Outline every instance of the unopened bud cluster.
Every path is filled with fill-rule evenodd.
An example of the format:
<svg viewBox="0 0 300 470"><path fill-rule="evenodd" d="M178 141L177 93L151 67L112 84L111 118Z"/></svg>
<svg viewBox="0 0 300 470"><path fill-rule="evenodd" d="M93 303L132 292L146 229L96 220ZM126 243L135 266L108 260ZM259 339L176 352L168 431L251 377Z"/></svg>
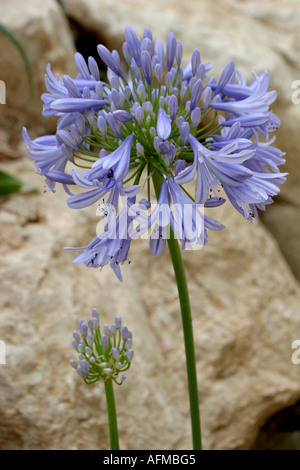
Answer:
<svg viewBox="0 0 300 470"><path fill-rule="evenodd" d="M122 321L120 317L115 317L115 323L110 326L104 323L101 333L100 326L100 316L98 310L92 309L92 317L86 322L81 318L78 322L79 331L74 331L73 334L72 346L78 354L78 360L71 359L70 364L84 380L88 384L94 383L100 380L106 381L110 378L120 386L125 379L124 372L129 369L134 353L132 346L132 333L126 326L122 325Z"/></svg>

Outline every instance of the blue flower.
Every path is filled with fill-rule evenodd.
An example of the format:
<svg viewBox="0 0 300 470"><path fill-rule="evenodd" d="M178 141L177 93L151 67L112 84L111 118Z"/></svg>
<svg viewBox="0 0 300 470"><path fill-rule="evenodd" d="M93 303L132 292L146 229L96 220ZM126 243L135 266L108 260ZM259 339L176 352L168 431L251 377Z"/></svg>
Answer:
<svg viewBox="0 0 300 470"><path fill-rule="evenodd" d="M110 189L118 182L123 180L127 176L129 169L131 149L133 141L133 135L128 135L124 140L118 148L113 152L103 157L94 163L89 173L89 179L93 179L96 177L101 180L102 178L104 186Z"/></svg>
<svg viewBox="0 0 300 470"><path fill-rule="evenodd" d="M102 268L109 264L114 271L119 280L122 281L122 276L120 267L125 261L129 261L129 252L131 241L128 231L132 218L128 215L127 202L127 196L123 196L124 209L117 215L119 194L125 194L119 189L115 188L111 193L107 203L102 211L104 222L104 230L91 241L87 246L74 248L70 247L64 249L75 251L83 251L72 261L75 263L84 263L87 267ZM132 191L132 195L139 189L134 188ZM129 201L133 202L134 198L130 198Z"/></svg>
<svg viewBox="0 0 300 470"><path fill-rule="evenodd" d="M68 178L64 171L68 160L68 156L62 145L59 145L57 136L53 135L40 137L32 141L28 135L26 128L23 128L23 137L25 141L29 146L28 151L29 156L34 160L39 173L46 176L54 173L66 177L64 184L73 184L72 179ZM46 178L46 182L50 190L54 191L57 179L52 179L51 176Z"/></svg>
<svg viewBox="0 0 300 470"><path fill-rule="evenodd" d="M194 203L176 183L173 178L169 177L168 180L168 184L173 200L175 217L172 213L170 223L176 237L181 240L183 249L193 249L193 245L200 245L201 248L207 241L207 228L214 231L224 230L224 225L205 215L201 210L204 205Z"/></svg>
<svg viewBox="0 0 300 470"><path fill-rule="evenodd" d="M150 215L148 217L147 209L149 208L147 202L142 200L139 205L131 204L129 209L129 213L132 217L132 220L129 226L128 234L131 239L137 239L144 235L145 232L151 229L149 246L151 251L154 256L159 256L165 249L167 238L167 227L170 225L171 219L170 196L168 186L166 181L163 181L158 201Z"/></svg>
<svg viewBox="0 0 300 470"><path fill-rule="evenodd" d="M74 210L94 205L98 208L101 201L103 229L89 244L78 249L81 253L75 258L74 263L82 262L91 267L111 266L118 278L122 280L120 266L129 259L129 251L132 240L148 235L151 253L157 257L163 252L171 229L180 241L182 249L191 249L207 244L208 230L222 230L224 226L206 215L210 208L221 206L227 200L247 219L252 220L272 202L286 176L278 167L285 163L283 152L274 146L274 133L281 123L270 107L276 99L276 91L269 90L270 77L267 71L255 75L249 84L232 60L227 63L219 77L208 76L213 64L202 62L199 50L195 48L187 65L182 65L183 47L172 31L168 35L165 49L161 39L153 40L151 29L145 28L141 39L129 24L125 29L125 39L122 49L128 72L123 69L117 50L109 51L104 45L98 45L97 52L107 68L107 81L101 80L97 61L90 56L87 63L80 53L75 53L75 61L78 71L76 78L54 76L48 64L46 82L47 93L42 94L44 117L58 116L56 135L40 137L31 140L24 129L24 138L28 145L28 153L53 192L56 184L62 184L68 194L67 205ZM151 179L153 175L163 183L157 200L153 193ZM136 198L143 187L148 193L136 204ZM185 184L195 182L193 194L189 193ZM83 374L87 373L85 363L80 366Z"/></svg>

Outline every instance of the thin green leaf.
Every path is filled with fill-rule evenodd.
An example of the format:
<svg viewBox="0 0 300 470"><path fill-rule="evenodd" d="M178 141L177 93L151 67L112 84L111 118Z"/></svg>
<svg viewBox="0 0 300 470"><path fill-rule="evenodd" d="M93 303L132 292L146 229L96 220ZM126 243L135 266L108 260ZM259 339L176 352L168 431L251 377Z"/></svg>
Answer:
<svg viewBox="0 0 300 470"><path fill-rule="evenodd" d="M2 24L0 22L0 31L7 36L7 37L15 46L18 50L24 62L29 82L29 93L27 101L28 104L32 102L34 90L34 81L32 69L27 55L26 54L22 46L18 40L12 32Z"/></svg>
<svg viewBox="0 0 300 470"><path fill-rule="evenodd" d="M0 170L0 197L5 197L17 192L33 192L37 190L36 188L22 181L7 173Z"/></svg>

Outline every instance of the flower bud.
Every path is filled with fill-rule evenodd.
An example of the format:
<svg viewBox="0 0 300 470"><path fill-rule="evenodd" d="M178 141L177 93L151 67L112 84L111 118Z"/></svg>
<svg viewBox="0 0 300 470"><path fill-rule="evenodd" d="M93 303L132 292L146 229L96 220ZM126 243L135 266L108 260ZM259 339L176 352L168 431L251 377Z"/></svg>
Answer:
<svg viewBox="0 0 300 470"><path fill-rule="evenodd" d="M118 361L120 357L120 354L117 348L112 348L111 352L112 354L112 355L116 361Z"/></svg>
<svg viewBox="0 0 300 470"><path fill-rule="evenodd" d="M193 75L195 75L200 64L201 60L199 51L196 48L193 52L191 60L192 72Z"/></svg>
<svg viewBox="0 0 300 470"><path fill-rule="evenodd" d="M128 349L126 353L128 360L131 361L134 355L134 351L132 349Z"/></svg>
<svg viewBox="0 0 300 470"><path fill-rule="evenodd" d="M176 42L176 62L178 66L178 68L181 64L182 57L183 53L183 48L182 44L178 39Z"/></svg>
<svg viewBox="0 0 300 470"><path fill-rule="evenodd" d="M172 32L168 34L166 48L167 65L168 71L170 71L173 65L176 53L176 48L177 44L175 35Z"/></svg>
<svg viewBox="0 0 300 470"><path fill-rule="evenodd" d="M199 124L201 120L201 112L199 107L197 107L193 109L191 113L191 122L193 127L196 128Z"/></svg>
<svg viewBox="0 0 300 470"><path fill-rule="evenodd" d="M109 346L109 340L107 336L106 335L102 335L101 339L101 343L105 351L106 350L107 350Z"/></svg>
<svg viewBox="0 0 300 470"><path fill-rule="evenodd" d="M170 97L169 104L169 113L172 120L174 120L176 118L176 114L178 109L178 101L175 95L173 95Z"/></svg>
<svg viewBox="0 0 300 470"><path fill-rule="evenodd" d="M128 337L128 328L126 326L122 326L121 328L121 332L123 340L125 341Z"/></svg>
<svg viewBox="0 0 300 470"><path fill-rule="evenodd" d="M135 112L135 117L139 125L140 127L142 123L144 118L144 111L142 107L140 106L138 106Z"/></svg>

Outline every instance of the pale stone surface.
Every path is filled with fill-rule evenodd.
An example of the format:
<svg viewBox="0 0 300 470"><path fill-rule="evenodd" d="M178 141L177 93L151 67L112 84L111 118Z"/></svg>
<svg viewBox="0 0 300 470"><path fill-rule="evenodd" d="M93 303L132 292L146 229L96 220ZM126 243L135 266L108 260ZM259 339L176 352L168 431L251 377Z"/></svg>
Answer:
<svg viewBox="0 0 300 470"><path fill-rule="evenodd" d="M262 219L265 225L272 233L279 243L281 250L298 281L300 280L300 252L299 248L300 232L300 207L296 202L292 204L284 198L279 197L274 205L270 206L267 211L263 214Z"/></svg>
<svg viewBox="0 0 300 470"><path fill-rule="evenodd" d="M68 363L74 352L69 343L79 317L87 318L94 306L101 311L104 323L110 323L116 315L121 315L134 334L135 357L126 382L116 391L121 447L125 449L190 449L191 443L184 352L176 288L167 251L157 259L151 256L146 241L134 242L131 253L131 264L123 268L124 283L120 283L108 267L101 272L70 263L75 254L62 250L64 246L83 246L95 236L95 208L72 212L65 206L66 195L60 191L55 194L16 195L1 203L0 218L0 300L1 322L0 338L7 344L7 365L0 365L0 449L108 449L105 400L102 384L86 387ZM228 227L223 233L209 233L209 244L202 251L184 254L191 293L205 449L247 449L251 447L260 428L270 416L300 399L299 366L291 364L292 341L300 338L299 287L282 256L275 241L259 222L251 225L226 204L214 212ZM288 170L293 174L283 187L284 203L268 208L267 221L282 244L289 242L290 249L285 254L290 263L297 248L297 223L290 201L296 204L299 192L298 135L300 106L291 105L291 81L298 79L299 19L296 1L190 1L188 9L183 3L167 1L139 2L139 9L133 1L85 0L62 0L69 16L104 40L108 47L121 48L125 24L130 23L140 35L146 23L156 36L164 40L171 29L184 44L185 60L195 47L199 47L204 61L214 61L216 75L231 57L244 72L269 70L273 86L279 93L276 109L283 123L279 133L278 145L288 152ZM39 87L43 86L45 66L48 61L55 64L55 71L73 75L73 47L66 21L59 6L53 0L20 2L16 0L1 6L1 21L14 26L13 30L26 48L34 65ZM2 48L0 70L11 76L17 105L26 96L26 84L17 80L23 63L9 45ZM6 163L2 160L1 167L41 189L43 180L35 174L34 164L27 159ZM33 123L40 111L34 106L30 118L28 122ZM295 223L289 232L285 231L285 218ZM35 134L46 125L46 120L39 119ZM39 88L35 101L41 109Z"/></svg>
<svg viewBox="0 0 300 470"><path fill-rule="evenodd" d="M7 345L7 364L0 366L1 393L0 410L0 448L8 449L108 449L105 401L102 385L85 386L68 363L74 352L69 343L79 317L87 318L95 305L102 312L103 322L110 323L116 315L121 315L134 334L135 357L125 383L116 391L122 449L189 449L191 445L183 343L175 282L167 251L159 258L151 257L146 241L135 242L132 247L130 264L123 267L124 282L120 283L109 268L99 271L70 263L75 254L61 250L65 246L82 246L94 237L97 219L94 208L78 211L70 211L65 204L66 195L59 190L56 195L40 191L39 194L17 195L3 202L0 213L1 257L1 338ZM209 233L209 243L201 251L184 254L191 294L205 447L209 449L247 449L252 445L261 425L275 412L294 403L300 398L299 367L291 363L291 342L300 337L299 288L279 252L276 244L259 222L252 225L228 206L223 206L214 212L228 226L224 232ZM34 174L33 163L26 159L4 164L4 169L41 188L42 178Z"/></svg>
<svg viewBox="0 0 300 470"><path fill-rule="evenodd" d="M53 130L55 121L50 119L46 120L41 120L42 105L41 94L45 91L44 78L46 71L46 66L49 61L52 65L52 69L55 74L62 73L74 75L76 71L73 58L75 50L73 41L68 22L63 13L61 6L54 0L29 0L25 2L19 0L1 1L1 23L12 32L21 44L28 57L33 71L35 83L34 99L31 103L27 104L29 86L25 66L17 49L1 31L0 36L0 79L6 83L6 105L1 105L0 123L10 135L14 145L19 138L22 125L30 126L38 134L46 129Z"/></svg>

